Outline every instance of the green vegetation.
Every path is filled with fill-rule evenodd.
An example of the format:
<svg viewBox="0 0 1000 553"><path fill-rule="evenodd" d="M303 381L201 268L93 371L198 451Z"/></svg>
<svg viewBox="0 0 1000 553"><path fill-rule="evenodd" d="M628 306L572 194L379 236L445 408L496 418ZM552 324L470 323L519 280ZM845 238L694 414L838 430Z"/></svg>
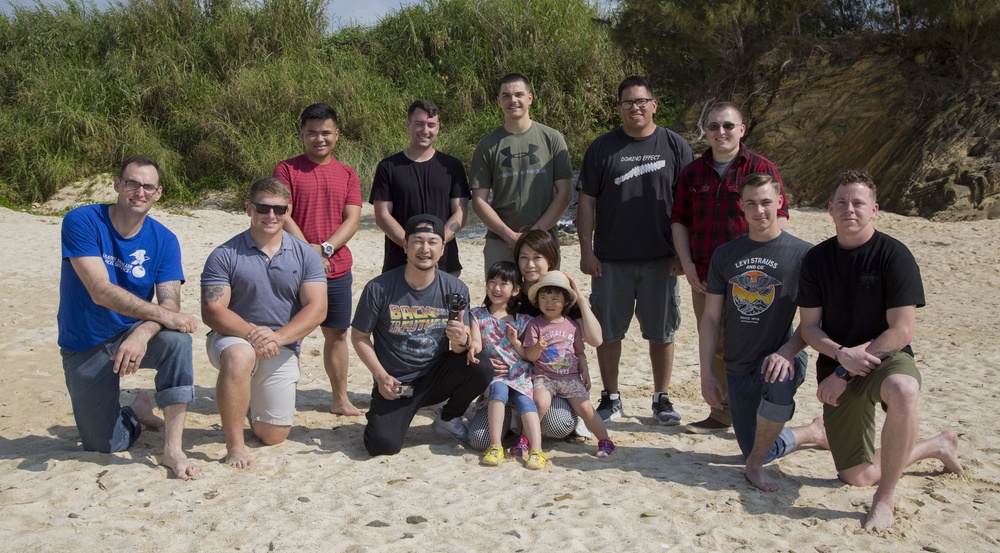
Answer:
<svg viewBox="0 0 1000 553"><path fill-rule="evenodd" d="M278 160L301 153L297 135L299 112L308 104L322 100L337 108L342 134L335 155L357 169L366 190L379 160L405 146L405 107L415 98L428 98L443 107L443 129L439 147L467 161L478 139L503 120L495 102L495 79L510 71L522 72L533 80L536 96L532 117L563 131L577 160L594 136L613 124L613 93L623 76L636 69L621 56L594 7L584 0L538 0L523 3L498 0L432 0L402 10L370 28L350 27L331 34L326 31L326 0L131 0L102 13L76 0L67 0L64 7L20 9L0 22L0 201L16 205L42 201L64 185L96 173L114 171L119 160L133 153L146 153L161 162L167 198L193 202L206 190L240 191L255 178L269 173Z"/></svg>
<svg viewBox="0 0 1000 553"><path fill-rule="evenodd" d="M242 191L254 178L268 174L278 160L300 153L297 116L307 104L323 100L338 109L342 133L336 156L356 168L366 189L378 160L405 146L404 111L411 99L428 98L443 107L441 149L467 161L478 139L502 121L495 100L495 79L508 72L522 72L532 79L535 91L534 118L563 131L576 163L593 137L618 123L613 105L616 86L625 75L647 71L661 99L658 117L665 125L710 75L734 76L781 35L823 38L851 35L898 35L901 43L936 49L942 62L995 58L1000 50L1000 3L995 0L619 0L609 21L587 0L428 0L392 14L373 27L350 27L327 31L327 0L125 0L103 13L81 0L66 0L62 7L20 9L0 20L0 205L24 205L44 200L61 187L92 175L115 170L120 159L137 152L160 160L168 199L183 202L197 201L206 190Z"/></svg>

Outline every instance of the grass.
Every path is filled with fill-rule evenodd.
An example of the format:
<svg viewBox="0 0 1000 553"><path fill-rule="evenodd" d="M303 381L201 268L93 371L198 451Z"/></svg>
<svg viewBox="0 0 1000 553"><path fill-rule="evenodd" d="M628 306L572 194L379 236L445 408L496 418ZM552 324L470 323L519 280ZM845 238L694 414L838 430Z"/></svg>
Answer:
<svg viewBox="0 0 1000 553"><path fill-rule="evenodd" d="M477 140L503 121L495 100L495 79L508 72L525 73L534 83L533 118L562 131L577 164L591 139L614 125L613 94L622 77L640 70L620 54L594 7L584 0L536 0L528 3L493 0L432 0L402 9L371 27L347 27L331 33L326 28L326 0L131 0L101 12L77 0L67 0L62 6L19 9L0 21L0 204L18 206L44 201L63 186L101 172L114 171L121 159L136 152L150 155L161 164L166 198L176 202L197 202L208 191L240 192L259 176L268 174L278 161L302 152L297 136L298 115L305 106L319 100L333 105L340 117L341 135L335 154L358 171L366 198L377 161L405 147L405 108L413 99L428 98L442 107L443 130L437 146L460 159L469 160Z"/></svg>

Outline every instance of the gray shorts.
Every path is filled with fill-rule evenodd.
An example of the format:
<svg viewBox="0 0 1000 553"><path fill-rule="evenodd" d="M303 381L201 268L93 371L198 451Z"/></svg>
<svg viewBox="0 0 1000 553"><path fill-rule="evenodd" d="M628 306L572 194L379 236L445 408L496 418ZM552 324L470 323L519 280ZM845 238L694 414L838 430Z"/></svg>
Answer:
<svg viewBox="0 0 1000 553"><path fill-rule="evenodd" d="M291 349L281 347L277 356L268 360L257 359L250 380L250 420L278 426L292 426L295 410L296 386L300 376L298 358ZM239 337L221 335L215 332L209 332L206 344L209 360L216 369L221 369L221 353L228 347L241 345L253 349L248 341Z"/></svg>
<svg viewBox="0 0 1000 553"><path fill-rule="evenodd" d="M681 322L679 283L677 278L669 274L672 258L638 263L601 261L603 276L592 278L592 292L590 298L592 309L602 328L603 339L605 343L622 340L630 325L633 313L638 320L643 339L662 345L674 342L675 333Z"/></svg>

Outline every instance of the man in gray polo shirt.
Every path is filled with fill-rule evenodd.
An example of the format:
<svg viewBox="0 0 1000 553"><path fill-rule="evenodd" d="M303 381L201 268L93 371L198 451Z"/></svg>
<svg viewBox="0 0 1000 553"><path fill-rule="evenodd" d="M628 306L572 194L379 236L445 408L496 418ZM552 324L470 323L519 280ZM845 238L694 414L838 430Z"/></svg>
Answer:
<svg viewBox="0 0 1000 553"><path fill-rule="evenodd" d="M252 433L266 445L281 443L287 438L294 417L295 391L299 376L298 355L300 341L325 319L327 308L326 276L322 260L312 247L282 230L287 215L290 193L282 182L270 176L253 182L245 209L251 221L250 228L215 249L207 259L202 276L202 319L212 329L207 338L208 358L219 371L216 394L228 451L223 461L236 468L247 468L255 464L244 442L244 420L249 412Z"/></svg>

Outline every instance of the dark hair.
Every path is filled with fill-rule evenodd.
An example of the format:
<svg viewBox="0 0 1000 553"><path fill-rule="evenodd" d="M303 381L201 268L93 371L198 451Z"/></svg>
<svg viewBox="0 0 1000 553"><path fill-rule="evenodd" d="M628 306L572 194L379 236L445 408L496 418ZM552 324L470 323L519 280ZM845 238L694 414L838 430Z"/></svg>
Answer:
<svg viewBox="0 0 1000 553"><path fill-rule="evenodd" d="M548 261L549 265L548 270L555 270L559 268L560 262L560 256L557 241L548 232L540 229L534 229L522 234L516 242L512 251L513 257L516 263L523 246L527 246L539 253Z"/></svg>
<svg viewBox="0 0 1000 553"><path fill-rule="evenodd" d="M620 102L623 91L629 88L639 86L646 88L651 96L654 95L652 84L645 78L640 76L629 76L621 82L618 88L618 99Z"/></svg>
<svg viewBox="0 0 1000 553"><path fill-rule="evenodd" d="M149 157L144 155L132 155L124 160L121 164L119 172L119 177L124 178L124 171L131 165L135 165L140 167L145 166L152 166L156 171L158 180L161 178L160 169L157 163Z"/></svg>
<svg viewBox="0 0 1000 553"><path fill-rule="evenodd" d="M775 192L780 195L780 184L772 175L761 172L748 174L739 184L739 193L741 197L746 188L758 188L763 186L770 185L774 188Z"/></svg>
<svg viewBox="0 0 1000 553"><path fill-rule="evenodd" d="M487 272L486 282L498 277L501 281L512 283L517 289L522 287L522 278L517 265L510 261L503 260L494 263ZM507 304L507 309L508 313L516 313L520 307L523 300L522 294L518 293L512 295ZM491 304L488 292L483 301L483 306L488 308Z"/></svg>
<svg viewBox="0 0 1000 553"><path fill-rule="evenodd" d="M300 121L300 128L305 126L308 120L317 120L324 121L328 119L332 120L335 126L339 127L337 115L334 109L330 106L324 103L315 103L305 108L301 114Z"/></svg>
<svg viewBox="0 0 1000 553"><path fill-rule="evenodd" d="M523 82L528 93L531 93L531 87L529 79L520 73L510 73L505 75L498 80L497 89L497 94L499 97L502 85L518 82Z"/></svg>
<svg viewBox="0 0 1000 553"><path fill-rule="evenodd" d="M877 200L877 189L873 177L867 171L855 169L850 169L841 173L838 177L834 185L832 193L835 193L838 187L857 183L862 184L869 188L872 194L873 200Z"/></svg>
<svg viewBox="0 0 1000 553"><path fill-rule="evenodd" d="M561 294L564 300L564 305L562 313L565 316L568 312L571 306L571 295L567 290L559 286L543 286L537 293L535 297L536 302L540 303L540 295L544 293L547 294L553 294L557 293Z"/></svg>
<svg viewBox="0 0 1000 553"><path fill-rule="evenodd" d="M259 194L279 196L287 202L290 198L290 193L286 185L281 181L274 177L263 177L256 180L250 187L248 195L249 201L253 202Z"/></svg>
<svg viewBox="0 0 1000 553"><path fill-rule="evenodd" d="M428 115L428 117L434 117L439 115L439 109L437 105L428 100L419 99L412 102L408 108L407 113L407 119L411 118L416 110L419 109L425 111Z"/></svg>

